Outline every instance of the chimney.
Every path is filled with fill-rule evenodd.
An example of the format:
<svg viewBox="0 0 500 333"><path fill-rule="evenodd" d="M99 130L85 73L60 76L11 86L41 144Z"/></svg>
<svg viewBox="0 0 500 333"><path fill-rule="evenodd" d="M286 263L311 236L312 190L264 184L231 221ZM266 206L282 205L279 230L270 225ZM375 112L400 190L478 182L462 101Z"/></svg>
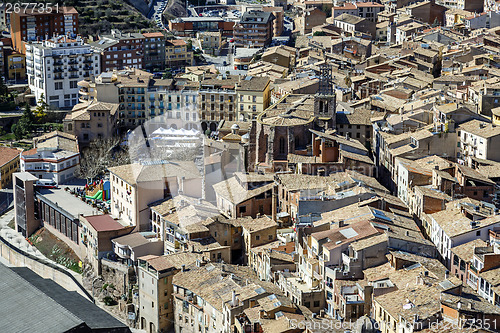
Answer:
<svg viewBox="0 0 500 333"><path fill-rule="evenodd" d="M345 226L345 221L343 220L339 220L338 222L339 228L341 228Z"/></svg>
<svg viewBox="0 0 500 333"><path fill-rule="evenodd" d="M184 263L181 267L181 271L184 272L186 271L186 266Z"/></svg>
<svg viewBox="0 0 500 333"><path fill-rule="evenodd" d="M449 270L446 270L445 273L445 279L449 279Z"/></svg>
<svg viewBox="0 0 500 333"><path fill-rule="evenodd" d="M236 293L234 289L232 292L232 305L233 307L237 305L236 302L237 302Z"/></svg>
<svg viewBox="0 0 500 333"><path fill-rule="evenodd" d="M196 261L196 267L201 267L201 262L198 258Z"/></svg>

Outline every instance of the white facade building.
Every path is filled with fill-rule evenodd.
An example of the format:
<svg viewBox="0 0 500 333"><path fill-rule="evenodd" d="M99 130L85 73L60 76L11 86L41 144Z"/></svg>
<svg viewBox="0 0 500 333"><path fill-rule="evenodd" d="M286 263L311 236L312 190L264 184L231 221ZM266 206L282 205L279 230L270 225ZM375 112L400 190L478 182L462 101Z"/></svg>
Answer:
<svg viewBox="0 0 500 333"><path fill-rule="evenodd" d="M40 179L47 180L51 180L57 184L63 183L68 180L73 178L76 170L80 162L80 158L79 153L57 149L47 148L36 148L34 149L23 152L20 159L20 167L22 172L29 172Z"/></svg>
<svg viewBox="0 0 500 333"><path fill-rule="evenodd" d="M100 73L100 54L92 50L89 45L85 44L81 38L71 39L66 36L58 36L43 42L31 43L26 43L26 64L29 86L38 102L42 94L44 94L45 102L54 108L69 108L78 103L78 96L79 88L77 83L84 79Z"/></svg>
<svg viewBox="0 0 500 333"><path fill-rule="evenodd" d="M472 220L463 214L460 207L449 207L448 209L429 215L431 222L431 233L430 237L438 251L449 267L450 260L452 259L451 252L451 248L460 245L464 244L476 239L481 239L485 241L489 240L489 229L500 228L500 215L493 215L481 220Z"/></svg>

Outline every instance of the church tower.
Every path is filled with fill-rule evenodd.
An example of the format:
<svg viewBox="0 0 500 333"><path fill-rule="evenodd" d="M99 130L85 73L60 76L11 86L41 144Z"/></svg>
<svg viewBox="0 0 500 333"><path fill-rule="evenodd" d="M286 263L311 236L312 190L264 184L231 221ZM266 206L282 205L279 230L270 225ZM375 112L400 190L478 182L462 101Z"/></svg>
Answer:
<svg viewBox="0 0 500 333"><path fill-rule="evenodd" d="M333 88L332 69L330 65L322 64L320 67L320 78L318 91L314 97L314 116L316 117L318 126L325 129L330 128L334 129L336 125L336 96Z"/></svg>

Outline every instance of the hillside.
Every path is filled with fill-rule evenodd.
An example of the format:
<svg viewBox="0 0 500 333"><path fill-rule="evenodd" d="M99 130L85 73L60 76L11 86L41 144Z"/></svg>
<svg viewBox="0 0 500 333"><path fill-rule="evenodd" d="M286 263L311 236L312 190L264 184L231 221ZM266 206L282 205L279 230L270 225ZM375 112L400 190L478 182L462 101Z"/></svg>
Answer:
<svg viewBox="0 0 500 333"><path fill-rule="evenodd" d="M148 19L136 8L126 1L122 0L58 0L53 2L62 5L75 7L79 13L79 20L80 32L83 36L96 35L100 33L109 33L111 29L119 29L125 32L136 32L143 29L148 30L154 28L154 23ZM146 13L148 6L146 0L130 0L135 2L136 6ZM19 0L3 0L3 2L17 3ZM51 1L45 1L35 0L30 2L46 3Z"/></svg>

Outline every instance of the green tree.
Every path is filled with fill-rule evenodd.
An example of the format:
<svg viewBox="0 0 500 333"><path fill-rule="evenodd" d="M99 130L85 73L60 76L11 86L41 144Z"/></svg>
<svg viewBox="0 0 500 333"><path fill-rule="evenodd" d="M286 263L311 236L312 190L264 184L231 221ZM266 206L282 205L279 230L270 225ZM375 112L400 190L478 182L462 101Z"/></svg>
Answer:
<svg viewBox="0 0 500 333"><path fill-rule="evenodd" d="M313 36L324 36L326 35L325 32L321 31L317 31L315 32L314 32Z"/></svg>
<svg viewBox="0 0 500 333"><path fill-rule="evenodd" d="M42 93L38 101L36 108L35 107L34 119L38 124L42 123L46 116L46 111L49 105L45 102L45 98L43 93Z"/></svg>
<svg viewBox="0 0 500 333"><path fill-rule="evenodd" d="M28 103L26 103L23 113L23 114L18 122L11 127L11 131L13 132L16 139L16 140L20 140L28 136L31 132L34 120L34 116Z"/></svg>

